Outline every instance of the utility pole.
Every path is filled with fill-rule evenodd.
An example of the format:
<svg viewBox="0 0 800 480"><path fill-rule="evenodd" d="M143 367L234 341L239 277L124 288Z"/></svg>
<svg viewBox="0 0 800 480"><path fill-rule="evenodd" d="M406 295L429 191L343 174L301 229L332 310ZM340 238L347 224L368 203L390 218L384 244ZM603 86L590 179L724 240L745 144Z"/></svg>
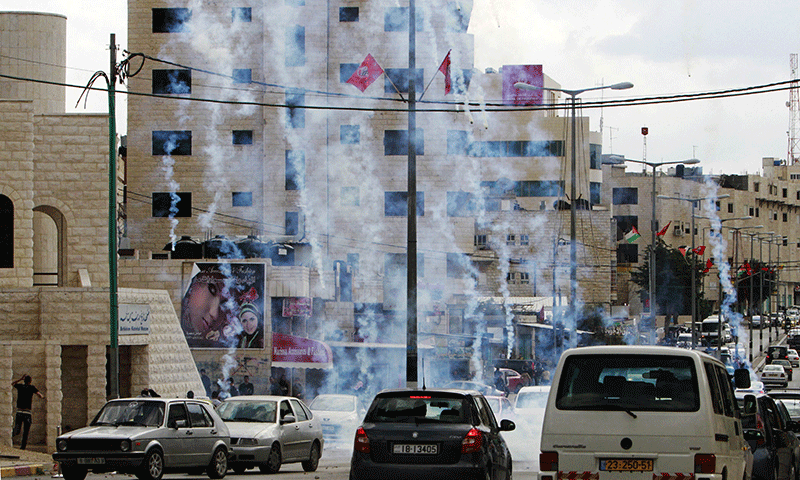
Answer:
<svg viewBox="0 0 800 480"><path fill-rule="evenodd" d="M417 254L416 195L417 191L416 180L416 112L415 59L415 0L409 0L409 16L408 81L408 154L407 245L407 303L406 308L407 318L406 388L417 388L418 379L417 316Z"/></svg>
<svg viewBox="0 0 800 480"><path fill-rule="evenodd" d="M117 242L116 185L116 140L115 107L116 59L116 51L115 34L111 33L110 38L110 67L108 85L109 119L109 166L108 181L109 185L108 214L109 280L110 308L110 318L109 387L110 398L119 398L119 357L118 334L118 303L117 280Z"/></svg>

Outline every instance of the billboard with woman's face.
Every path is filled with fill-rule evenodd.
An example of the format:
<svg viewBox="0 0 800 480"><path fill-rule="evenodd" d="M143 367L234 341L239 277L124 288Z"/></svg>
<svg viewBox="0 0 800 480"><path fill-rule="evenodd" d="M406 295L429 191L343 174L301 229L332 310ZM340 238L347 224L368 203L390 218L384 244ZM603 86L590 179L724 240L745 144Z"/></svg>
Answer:
<svg viewBox="0 0 800 480"><path fill-rule="evenodd" d="M190 348L241 348L264 349L265 267L264 263L224 263L198 263L193 266L191 275L187 280L181 305L181 326Z"/></svg>

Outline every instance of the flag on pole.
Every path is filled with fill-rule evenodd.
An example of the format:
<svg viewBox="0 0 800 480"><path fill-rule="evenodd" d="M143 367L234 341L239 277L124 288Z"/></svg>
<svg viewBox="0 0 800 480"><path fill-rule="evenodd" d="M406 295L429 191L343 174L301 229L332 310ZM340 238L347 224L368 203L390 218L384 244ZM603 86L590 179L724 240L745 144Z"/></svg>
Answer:
<svg viewBox="0 0 800 480"><path fill-rule="evenodd" d="M663 236L666 234L671 223L671 221L661 229L657 234L657 236Z"/></svg>
<svg viewBox="0 0 800 480"><path fill-rule="evenodd" d="M683 245L678 247L679 252L685 257L687 250L687 246Z"/></svg>
<svg viewBox="0 0 800 480"><path fill-rule="evenodd" d="M452 86L451 82L450 69L451 60L450 57L451 49L446 55L441 64L438 70L440 72L444 75L445 85L445 95L451 93Z"/></svg>
<svg viewBox="0 0 800 480"><path fill-rule="evenodd" d="M384 71L369 53L364 60L356 70L346 82L352 84L362 92L364 92Z"/></svg>
<svg viewBox="0 0 800 480"><path fill-rule="evenodd" d="M748 276L752 275L753 271L751 265L750 266L749 262L745 262L744 267Z"/></svg>
<svg viewBox="0 0 800 480"><path fill-rule="evenodd" d="M704 244L693 249L692 252L699 256L702 256L704 253L706 246L705 248Z"/></svg>
<svg viewBox="0 0 800 480"><path fill-rule="evenodd" d="M712 258L709 258L706 263L705 270L704 268L703 273L708 273L713 265L713 261Z"/></svg>
<svg viewBox="0 0 800 480"><path fill-rule="evenodd" d="M635 226L632 226L632 227L631 231L627 233L624 237L627 242L628 243L632 243L636 241L637 239L641 237L641 236Z"/></svg>

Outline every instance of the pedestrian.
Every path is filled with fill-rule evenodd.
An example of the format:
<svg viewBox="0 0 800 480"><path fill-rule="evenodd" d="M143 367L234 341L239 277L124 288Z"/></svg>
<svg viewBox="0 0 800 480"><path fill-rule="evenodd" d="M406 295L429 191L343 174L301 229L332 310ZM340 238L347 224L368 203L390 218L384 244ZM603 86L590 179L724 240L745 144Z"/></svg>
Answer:
<svg viewBox="0 0 800 480"><path fill-rule="evenodd" d="M192 390L188 390L190 391L187 391L186 398L193 399L194 397L194 392Z"/></svg>
<svg viewBox="0 0 800 480"><path fill-rule="evenodd" d="M12 437L18 435L22 430L22 437L20 445L20 449L24 450L26 448L30 427L32 423L32 399L34 394L43 399L44 395L34 386L31 384L32 380L30 375L25 374L11 384L18 392L16 407L16 413Z"/></svg>
<svg viewBox="0 0 800 480"><path fill-rule="evenodd" d="M211 385L211 381L204 368L200 368L200 374L201 380L205 390L205 395L209 397L211 396L212 390Z"/></svg>
<svg viewBox="0 0 800 480"><path fill-rule="evenodd" d="M254 391L254 386L249 380L249 376L244 374L242 383L240 383L239 388L239 395L253 395Z"/></svg>
<svg viewBox="0 0 800 480"><path fill-rule="evenodd" d="M270 376L269 380L270 388L269 393L270 391L270 395L281 395L281 390L279 385L278 382L274 376Z"/></svg>

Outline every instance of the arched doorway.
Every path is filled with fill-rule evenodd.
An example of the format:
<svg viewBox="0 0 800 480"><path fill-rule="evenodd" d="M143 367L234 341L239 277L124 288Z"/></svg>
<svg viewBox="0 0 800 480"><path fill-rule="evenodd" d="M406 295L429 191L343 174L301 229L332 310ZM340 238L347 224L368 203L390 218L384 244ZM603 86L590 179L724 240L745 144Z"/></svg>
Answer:
<svg viewBox="0 0 800 480"><path fill-rule="evenodd" d="M12 201L5 195L0 195L0 268L14 268L14 206Z"/></svg>
<svg viewBox="0 0 800 480"><path fill-rule="evenodd" d="M34 232L34 254L33 263L34 271L33 286L64 286L65 258L65 236L64 232L65 224L63 213L51 206L39 206L34 208L33 226Z"/></svg>

